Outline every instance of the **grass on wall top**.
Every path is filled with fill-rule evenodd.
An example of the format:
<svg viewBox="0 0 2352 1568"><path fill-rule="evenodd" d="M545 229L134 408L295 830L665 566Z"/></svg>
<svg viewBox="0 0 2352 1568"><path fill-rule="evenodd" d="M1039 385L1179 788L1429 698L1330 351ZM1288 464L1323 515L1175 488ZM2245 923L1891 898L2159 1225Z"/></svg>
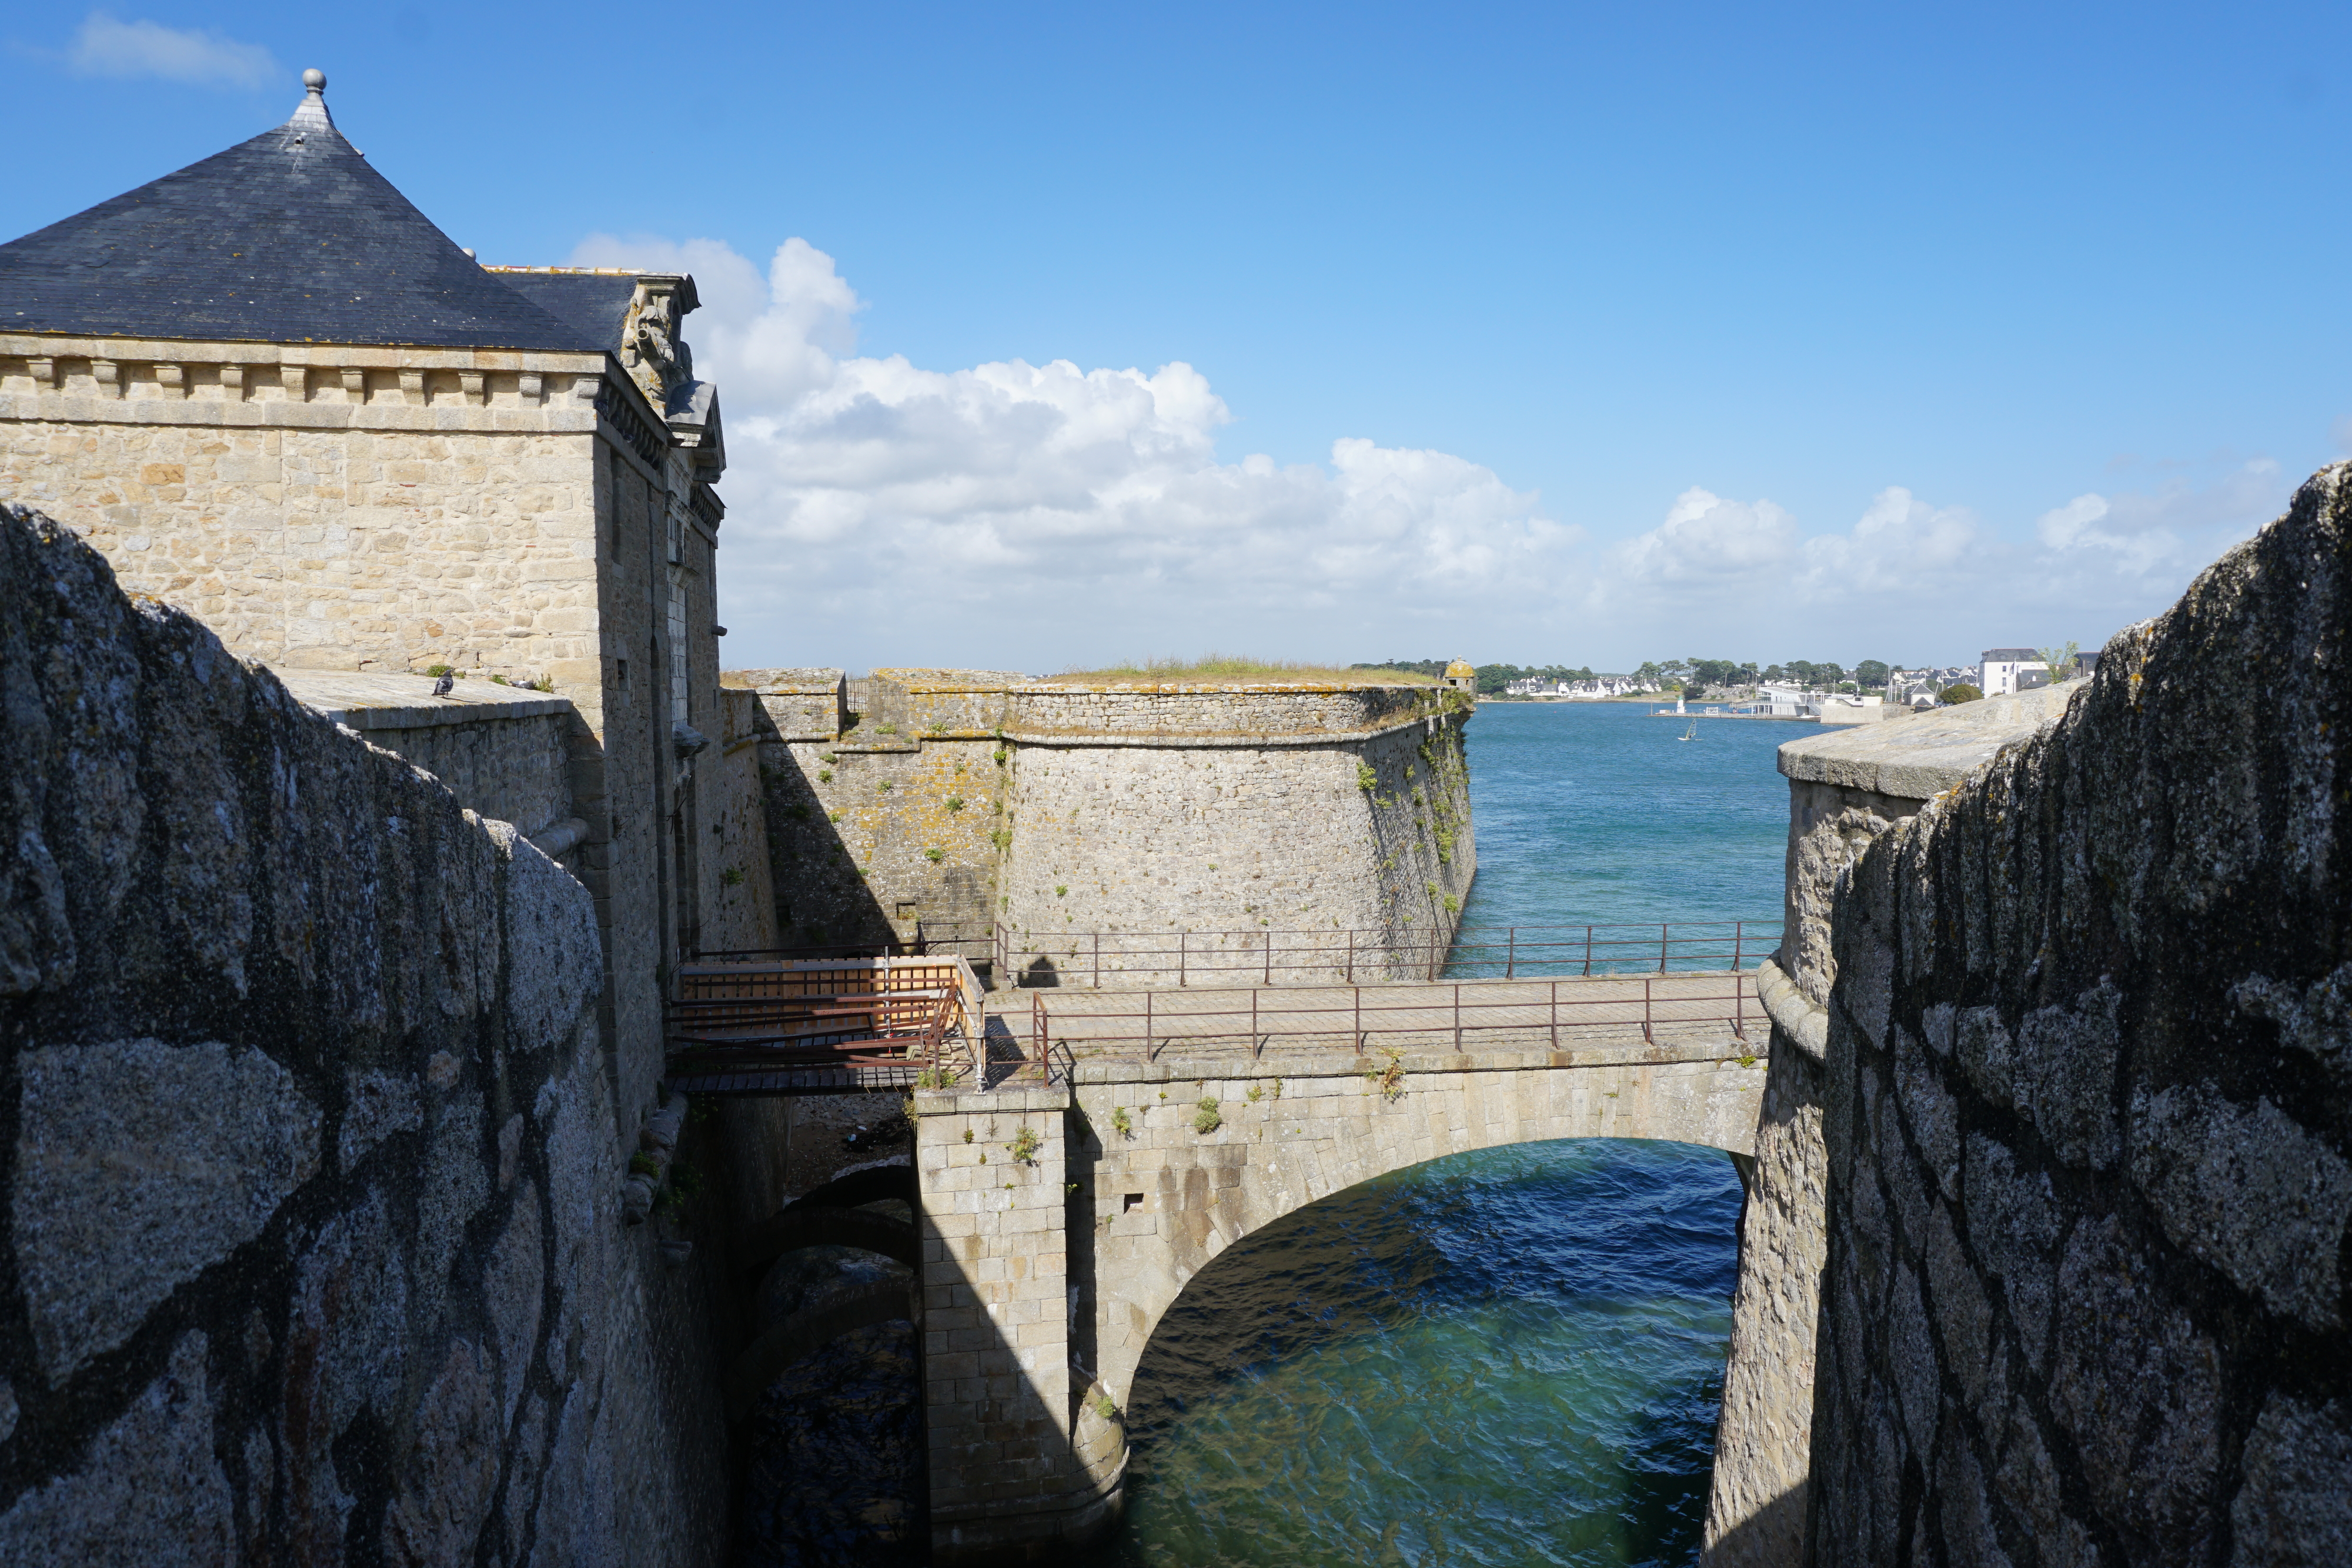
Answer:
<svg viewBox="0 0 2352 1568"><path fill-rule="evenodd" d="M1292 661L1270 661L1211 653L1197 659L1155 658L1088 669L1068 668L1046 678L1101 685L1216 685L1254 682L1296 683L1350 686L1433 685L1438 684L1430 676L1388 669L1370 670Z"/></svg>

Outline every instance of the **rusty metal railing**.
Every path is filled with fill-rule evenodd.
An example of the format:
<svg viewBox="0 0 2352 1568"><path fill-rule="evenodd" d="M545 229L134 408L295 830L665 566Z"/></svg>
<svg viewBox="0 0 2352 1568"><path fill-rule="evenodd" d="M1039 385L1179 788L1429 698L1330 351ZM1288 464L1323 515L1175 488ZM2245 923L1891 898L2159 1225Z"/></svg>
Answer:
<svg viewBox="0 0 2352 1568"><path fill-rule="evenodd" d="M664 1012L668 1078L673 1087L695 1093L798 1094L945 1084L982 1070L982 992L969 963L951 957L695 962L678 967ZM950 1040L962 1040L970 1063L950 1062L945 1050Z"/></svg>
<svg viewBox="0 0 2352 1568"><path fill-rule="evenodd" d="M1375 979L1533 978L1749 970L1779 947L1782 927L1779 919L1721 922L1475 927L1405 934L1352 929L1315 929L1149 932L1099 931L1024 936L1000 924L990 934L996 986L1101 988L1157 983L1186 988L1205 984L1357 983L1360 976ZM971 943L971 933L926 932L931 942Z"/></svg>

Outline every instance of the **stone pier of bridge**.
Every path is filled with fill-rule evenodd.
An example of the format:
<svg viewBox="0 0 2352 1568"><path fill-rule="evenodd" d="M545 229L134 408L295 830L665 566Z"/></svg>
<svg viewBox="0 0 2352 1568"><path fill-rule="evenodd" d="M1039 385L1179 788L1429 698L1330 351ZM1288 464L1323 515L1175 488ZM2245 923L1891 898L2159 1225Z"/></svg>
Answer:
<svg viewBox="0 0 2352 1568"><path fill-rule="evenodd" d="M1753 1148L1768 1034L1748 974L1561 982L1568 1003L1547 982L1364 987L1384 1031L1336 1034L1331 1026L1349 988L1265 989L1255 998L1257 1033L1234 1035L1234 992L1157 998L1150 1050L1136 1038L1137 993L1047 998L1041 1040L1029 1037L1035 1002L1015 993L998 1026L1001 1082L916 1092L922 1317L933 1551L938 1562L1055 1561L1116 1520L1127 1455L1121 1416L1151 1333L1189 1281L1229 1246L1297 1208L1370 1178L1448 1155L1523 1142L1593 1137L1661 1139L1723 1148L1742 1163Z"/></svg>

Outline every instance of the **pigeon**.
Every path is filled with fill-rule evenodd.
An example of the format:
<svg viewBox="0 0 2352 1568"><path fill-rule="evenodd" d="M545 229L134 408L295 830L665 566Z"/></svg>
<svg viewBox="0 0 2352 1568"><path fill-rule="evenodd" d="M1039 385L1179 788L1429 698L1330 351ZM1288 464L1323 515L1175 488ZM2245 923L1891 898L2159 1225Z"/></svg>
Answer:
<svg viewBox="0 0 2352 1568"><path fill-rule="evenodd" d="M431 694L436 696L446 696L451 694L454 685L454 675L444 673L437 680Z"/></svg>

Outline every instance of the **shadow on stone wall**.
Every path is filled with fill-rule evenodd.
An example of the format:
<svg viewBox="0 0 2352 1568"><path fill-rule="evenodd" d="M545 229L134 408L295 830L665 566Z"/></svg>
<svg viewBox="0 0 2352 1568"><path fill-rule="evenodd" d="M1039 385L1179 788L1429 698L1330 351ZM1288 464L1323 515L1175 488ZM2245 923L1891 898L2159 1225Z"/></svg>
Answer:
<svg viewBox="0 0 2352 1568"><path fill-rule="evenodd" d="M593 1021L603 971L591 895L506 824L479 820L426 776L310 714L184 612L121 595L104 559L44 517L0 510L0 1177L10 1216L0 1308L0 1560L58 1562L702 1563L717 1560L726 1531L724 1432L710 1376L710 1314L649 1233L621 1226L619 1122Z"/></svg>
<svg viewBox="0 0 2352 1568"><path fill-rule="evenodd" d="M771 877L774 893L774 928L784 946L873 945L897 940L897 929L825 806L802 759L778 737L772 719L761 715L759 769L769 837Z"/></svg>
<svg viewBox="0 0 2352 1568"><path fill-rule="evenodd" d="M1706 1563L1733 1568L1764 1568L1768 1565L1790 1564L1801 1560L1805 1538L1807 1491L1802 1486L1772 1498L1707 1546Z"/></svg>

